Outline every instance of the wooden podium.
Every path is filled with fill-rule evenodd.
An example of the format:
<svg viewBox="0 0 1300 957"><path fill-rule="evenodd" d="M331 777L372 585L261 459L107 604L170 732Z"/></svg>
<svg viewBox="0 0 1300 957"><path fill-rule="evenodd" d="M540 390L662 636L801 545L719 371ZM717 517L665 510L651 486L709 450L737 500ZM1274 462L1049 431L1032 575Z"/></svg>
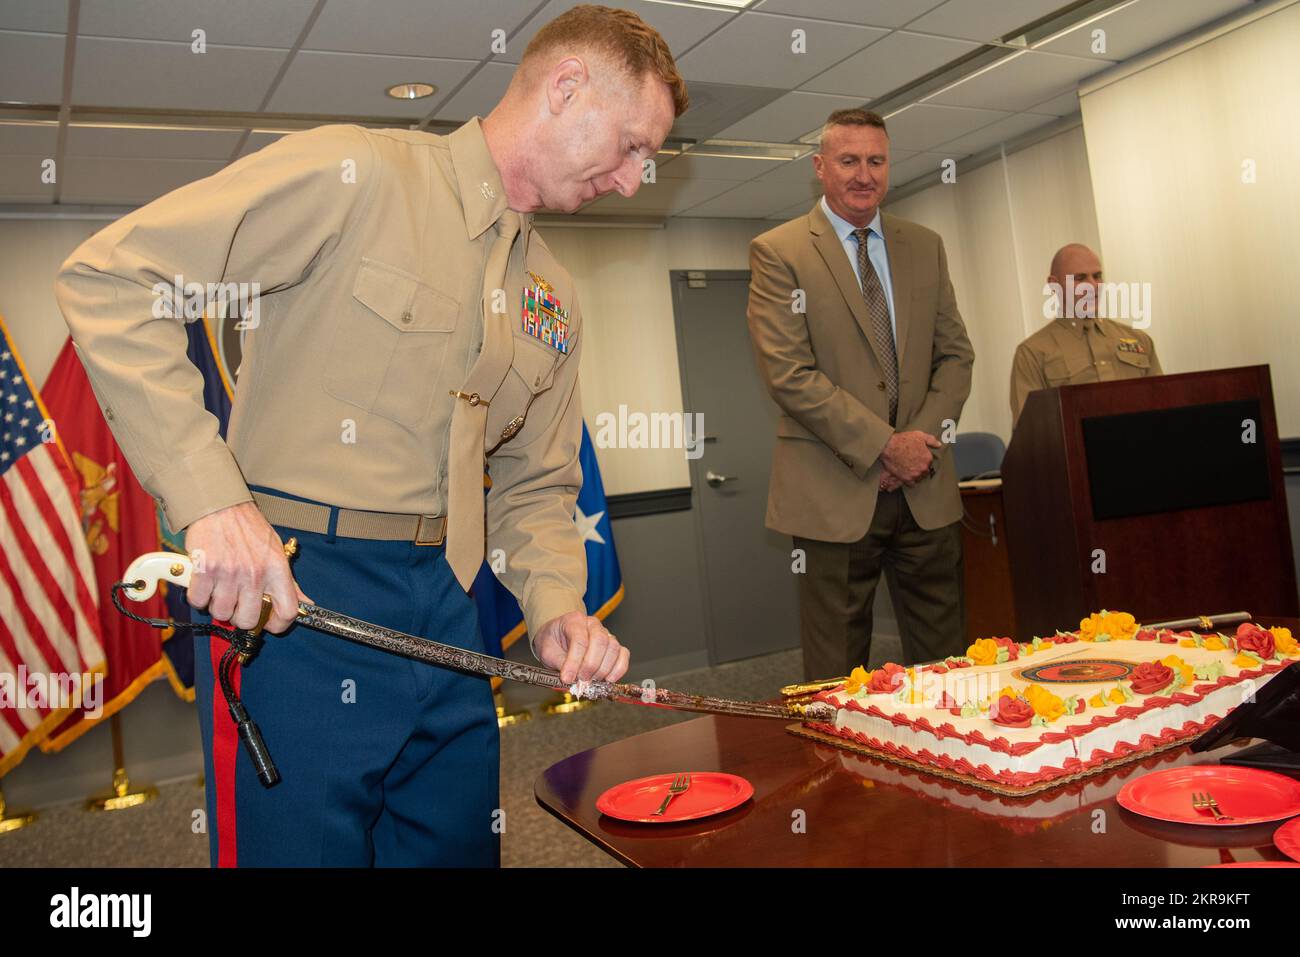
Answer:
<svg viewBox="0 0 1300 957"><path fill-rule="evenodd" d="M1259 616L1298 617L1300 613L1270 375L1266 365L1056 388L1030 393L1002 465L1003 491L1019 639L1075 627L1083 616L1103 608L1132 612L1140 622L1244 610Z"/></svg>

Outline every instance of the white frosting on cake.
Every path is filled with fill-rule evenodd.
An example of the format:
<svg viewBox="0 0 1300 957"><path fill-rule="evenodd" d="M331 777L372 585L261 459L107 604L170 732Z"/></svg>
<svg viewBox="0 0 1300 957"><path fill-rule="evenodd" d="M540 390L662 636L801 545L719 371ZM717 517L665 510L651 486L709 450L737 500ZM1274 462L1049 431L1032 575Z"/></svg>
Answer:
<svg viewBox="0 0 1300 957"><path fill-rule="evenodd" d="M835 728L839 733L858 736L859 743L888 751L891 746L907 749L901 756L940 766L963 760L983 772L980 776L1043 775L1045 769L1066 769L1066 761L1101 762L1115 758L1116 749L1152 750L1174 735L1194 735L1244 701L1287 660L1246 668L1234 663L1235 652L1149 641L1118 640L1057 644L1000 664L952 669L945 674L934 674L932 665L915 668L904 691L892 693L870 693L864 688L851 696L841 687L821 696L836 706ZM1121 684L1128 688L1130 678L1072 683L1038 680L1032 681L1062 699L1077 695L1085 704L1081 713L1022 728L1000 725L990 718L986 706L1007 685L1019 692L1031 685L1021 671L1055 663L1107 660L1135 666L1163 659L1174 654L1192 668L1222 669L1224 683L1217 677L1194 680L1179 688L1134 696L1122 705L1108 701L1102 708L1085 702L1099 693L1104 696ZM984 703L984 711L963 717L937 706L942 691L958 704ZM1084 726L1089 730L1060 739L1059 735ZM1097 716L1120 719L1095 727ZM884 715L861 713L873 707ZM1008 749L1027 751L1022 754L1008 753Z"/></svg>

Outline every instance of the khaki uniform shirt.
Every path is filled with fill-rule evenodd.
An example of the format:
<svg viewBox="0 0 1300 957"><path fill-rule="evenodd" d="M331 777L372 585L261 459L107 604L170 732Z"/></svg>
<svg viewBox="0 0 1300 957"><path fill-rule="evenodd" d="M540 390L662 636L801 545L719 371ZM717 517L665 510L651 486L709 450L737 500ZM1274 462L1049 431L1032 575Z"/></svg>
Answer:
<svg viewBox="0 0 1300 957"><path fill-rule="evenodd" d="M1011 375L1010 400L1014 423L1019 417L1029 392L1059 386L1100 382L1162 374L1152 338L1145 332L1109 319L1058 318L1022 342L1016 350Z"/></svg>
<svg viewBox="0 0 1300 957"><path fill-rule="evenodd" d="M476 118L448 136L337 125L292 134L201 181L183 187L103 228L66 259L56 283L57 298L114 435L137 476L177 530L218 509L251 500L250 483L342 507L424 515L446 514L449 433L455 397L483 349L483 321L509 321L508 369L488 408L486 440L491 486L485 507L487 549L506 553L503 581L522 602L530 634L551 618L582 608L586 582L585 553L572 519L580 480L581 413L577 382L582 336L574 286L525 217L503 277L483 275L507 197ZM201 375L187 359L182 322L159 314L158 284L182 283L258 283L260 315L246 336L227 442L202 404ZM546 336L522 314L526 288L549 285L554 314L568 322L562 350L552 322Z"/></svg>

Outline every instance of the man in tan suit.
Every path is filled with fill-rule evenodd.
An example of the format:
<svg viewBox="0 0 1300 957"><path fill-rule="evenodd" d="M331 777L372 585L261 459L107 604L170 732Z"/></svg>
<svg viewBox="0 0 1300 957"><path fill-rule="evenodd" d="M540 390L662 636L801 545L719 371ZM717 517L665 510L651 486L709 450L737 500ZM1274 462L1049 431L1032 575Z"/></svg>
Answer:
<svg viewBox="0 0 1300 957"><path fill-rule="evenodd" d="M1010 395L1013 422L1017 423L1029 392L1059 386L1134 378L1162 374L1152 338L1145 332L1103 315L1108 298L1104 292L1102 267L1097 254L1084 244L1068 243L1053 256L1047 283L1054 293L1055 319L1022 342L1017 348L1013 362Z"/></svg>
<svg viewBox="0 0 1300 957"><path fill-rule="evenodd" d="M962 508L949 442L970 389L974 355L956 304L941 237L922 226L878 212L888 187L888 136L883 118L866 110L833 112L826 124L813 164L825 194L811 212L753 239L750 252L751 278L748 319L760 371L780 408L766 525L791 536L807 560L799 585L805 678L842 676L869 659L874 595L883 568L892 584L906 661L925 661L963 652L965 640L960 528Z"/></svg>
<svg viewBox="0 0 1300 957"><path fill-rule="evenodd" d="M388 627L482 650L470 587L489 549L505 552L504 581L521 602L535 654L567 680L620 678L629 654L584 608L585 555L573 518L580 473L581 405L576 387L583 333L574 284L532 228L531 212L543 208L572 211L601 193L635 194L643 168L687 104L686 88L661 37L632 12L581 5L543 27L528 46L504 98L481 123L476 118L448 136L334 125L294 134L113 223L72 254L60 273L57 296L101 404L128 461L197 560L189 602L243 629L255 625L263 592L273 599L272 633L289 629L300 596ZM213 708L213 661L223 643L195 640L213 864L492 865L498 861L498 745L495 712L488 682L296 629L268 643L242 675L242 692L283 774L279 786L263 791L244 761L234 762L233 724ZM227 442L203 406L200 373L186 360L186 332L159 297L177 276L185 283L256 283L259 311L245 347ZM281 545L291 534L301 542L291 573Z"/></svg>

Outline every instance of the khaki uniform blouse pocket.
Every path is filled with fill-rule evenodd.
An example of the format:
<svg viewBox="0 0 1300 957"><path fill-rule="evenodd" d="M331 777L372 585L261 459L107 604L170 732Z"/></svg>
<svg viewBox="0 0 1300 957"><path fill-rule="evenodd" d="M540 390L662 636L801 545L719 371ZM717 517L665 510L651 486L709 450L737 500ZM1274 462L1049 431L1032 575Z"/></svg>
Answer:
<svg viewBox="0 0 1300 957"><path fill-rule="evenodd" d="M416 426L427 417L433 398L437 393L452 333L456 328L460 307L459 301L398 268L375 260L363 259L355 281L349 312L337 325L323 373L323 388L334 397L409 428Z"/></svg>

